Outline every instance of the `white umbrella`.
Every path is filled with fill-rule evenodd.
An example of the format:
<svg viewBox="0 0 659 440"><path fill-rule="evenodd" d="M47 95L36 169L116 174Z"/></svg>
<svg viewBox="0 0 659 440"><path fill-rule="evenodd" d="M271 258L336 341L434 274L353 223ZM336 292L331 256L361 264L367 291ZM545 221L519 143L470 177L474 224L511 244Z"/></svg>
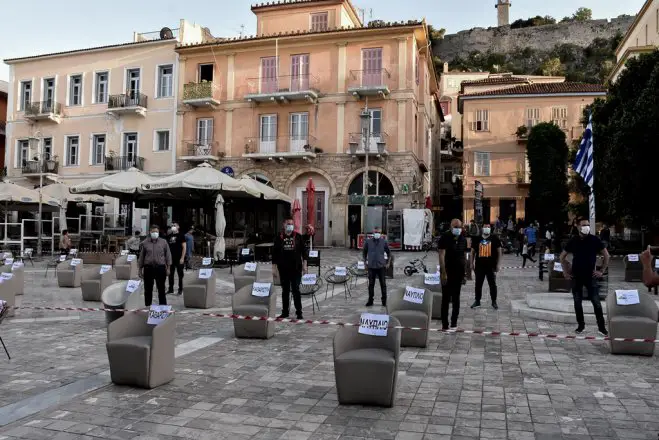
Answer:
<svg viewBox="0 0 659 440"><path fill-rule="evenodd" d="M34 210L35 206L39 203L40 195L38 191L20 186L12 183L0 182L0 203L4 204L5 209L4 236L6 241L7 233L8 211L12 210L27 209ZM60 201L41 193L41 201L44 207L50 207L49 211L61 206Z"/></svg>
<svg viewBox="0 0 659 440"><path fill-rule="evenodd" d="M90 203L105 203L104 197L93 194L74 194L70 192L70 186L62 183L55 183L42 187L42 193L59 200L65 205L67 202Z"/></svg>
<svg viewBox="0 0 659 440"><path fill-rule="evenodd" d="M216 217L215 221L216 231L216 239L214 247L214 255L216 260L223 260L225 256L225 243L224 234L226 226L226 221L224 211L224 199L221 194L217 194L215 205L216 209Z"/></svg>
<svg viewBox="0 0 659 440"><path fill-rule="evenodd" d="M154 181L153 177L135 168L130 168L129 170L110 175L80 184L74 186L70 188L71 193L76 194L94 194L103 196L107 196L125 199L136 194L139 189L143 185Z"/></svg>
<svg viewBox="0 0 659 440"><path fill-rule="evenodd" d="M251 187L256 191L260 192L265 200L278 200L283 201L288 203L292 203L293 199L287 195L269 186L264 184L253 178L248 176L243 176L239 181L245 185Z"/></svg>

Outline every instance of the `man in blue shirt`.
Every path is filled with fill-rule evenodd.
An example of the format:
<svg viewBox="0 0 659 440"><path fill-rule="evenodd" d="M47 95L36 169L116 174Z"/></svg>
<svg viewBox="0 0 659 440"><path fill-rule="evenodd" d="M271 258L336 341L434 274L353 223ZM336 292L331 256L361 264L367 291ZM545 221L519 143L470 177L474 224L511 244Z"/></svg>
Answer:
<svg viewBox="0 0 659 440"><path fill-rule="evenodd" d="M525 234L527 239L527 243L528 255L532 258L535 254L537 239L537 229L536 225L532 222L525 230Z"/></svg>
<svg viewBox="0 0 659 440"><path fill-rule="evenodd" d="M195 232L194 226L190 225L188 232L184 235L186 245L185 266L186 269L191 269L191 258L193 253L194 241L194 230Z"/></svg>

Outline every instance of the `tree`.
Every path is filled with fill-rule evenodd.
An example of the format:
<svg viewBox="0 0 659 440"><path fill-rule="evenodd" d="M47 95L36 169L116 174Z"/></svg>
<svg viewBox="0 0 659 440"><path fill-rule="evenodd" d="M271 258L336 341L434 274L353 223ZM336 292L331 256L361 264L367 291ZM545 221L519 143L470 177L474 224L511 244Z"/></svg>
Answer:
<svg viewBox="0 0 659 440"><path fill-rule="evenodd" d="M581 22L591 20L592 18L592 10L589 8L581 7L577 9L577 11L573 14L572 19L575 21Z"/></svg>
<svg viewBox="0 0 659 440"><path fill-rule="evenodd" d="M564 75L565 71L564 67L561 62L560 58L550 58L543 63L540 68L541 74L545 76L560 76Z"/></svg>
<svg viewBox="0 0 659 440"><path fill-rule="evenodd" d="M527 153L530 170L530 176L531 180L529 194L530 202L535 209L539 221L543 224L552 221L556 224L561 224L566 218L568 199L567 172L568 147L566 141L566 135L558 126L552 123L539 123L532 128L528 137L527 146Z"/></svg>

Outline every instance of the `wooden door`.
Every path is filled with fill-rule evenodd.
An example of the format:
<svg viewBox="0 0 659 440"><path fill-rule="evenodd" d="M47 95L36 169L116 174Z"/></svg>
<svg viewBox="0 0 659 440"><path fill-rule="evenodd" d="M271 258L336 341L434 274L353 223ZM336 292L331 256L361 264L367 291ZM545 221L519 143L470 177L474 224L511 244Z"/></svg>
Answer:
<svg viewBox="0 0 659 440"><path fill-rule="evenodd" d="M278 91L277 79L277 57L265 57L261 59L261 94L269 93L273 93Z"/></svg>

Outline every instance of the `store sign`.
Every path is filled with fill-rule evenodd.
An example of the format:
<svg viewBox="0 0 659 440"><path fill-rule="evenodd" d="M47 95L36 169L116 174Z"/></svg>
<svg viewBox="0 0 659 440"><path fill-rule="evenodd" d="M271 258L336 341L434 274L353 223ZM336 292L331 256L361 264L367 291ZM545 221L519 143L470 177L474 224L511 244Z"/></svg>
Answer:
<svg viewBox="0 0 659 440"><path fill-rule="evenodd" d="M231 177L234 177L234 171L232 167L226 166L221 169L221 172Z"/></svg>
<svg viewBox="0 0 659 440"><path fill-rule="evenodd" d="M387 205L393 205L393 196L389 195L372 195L368 197L368 205L372 206ZM364 205L364 195L358 195L354 194L349 196L348 200L348 204L355 205Z"/></svg>

